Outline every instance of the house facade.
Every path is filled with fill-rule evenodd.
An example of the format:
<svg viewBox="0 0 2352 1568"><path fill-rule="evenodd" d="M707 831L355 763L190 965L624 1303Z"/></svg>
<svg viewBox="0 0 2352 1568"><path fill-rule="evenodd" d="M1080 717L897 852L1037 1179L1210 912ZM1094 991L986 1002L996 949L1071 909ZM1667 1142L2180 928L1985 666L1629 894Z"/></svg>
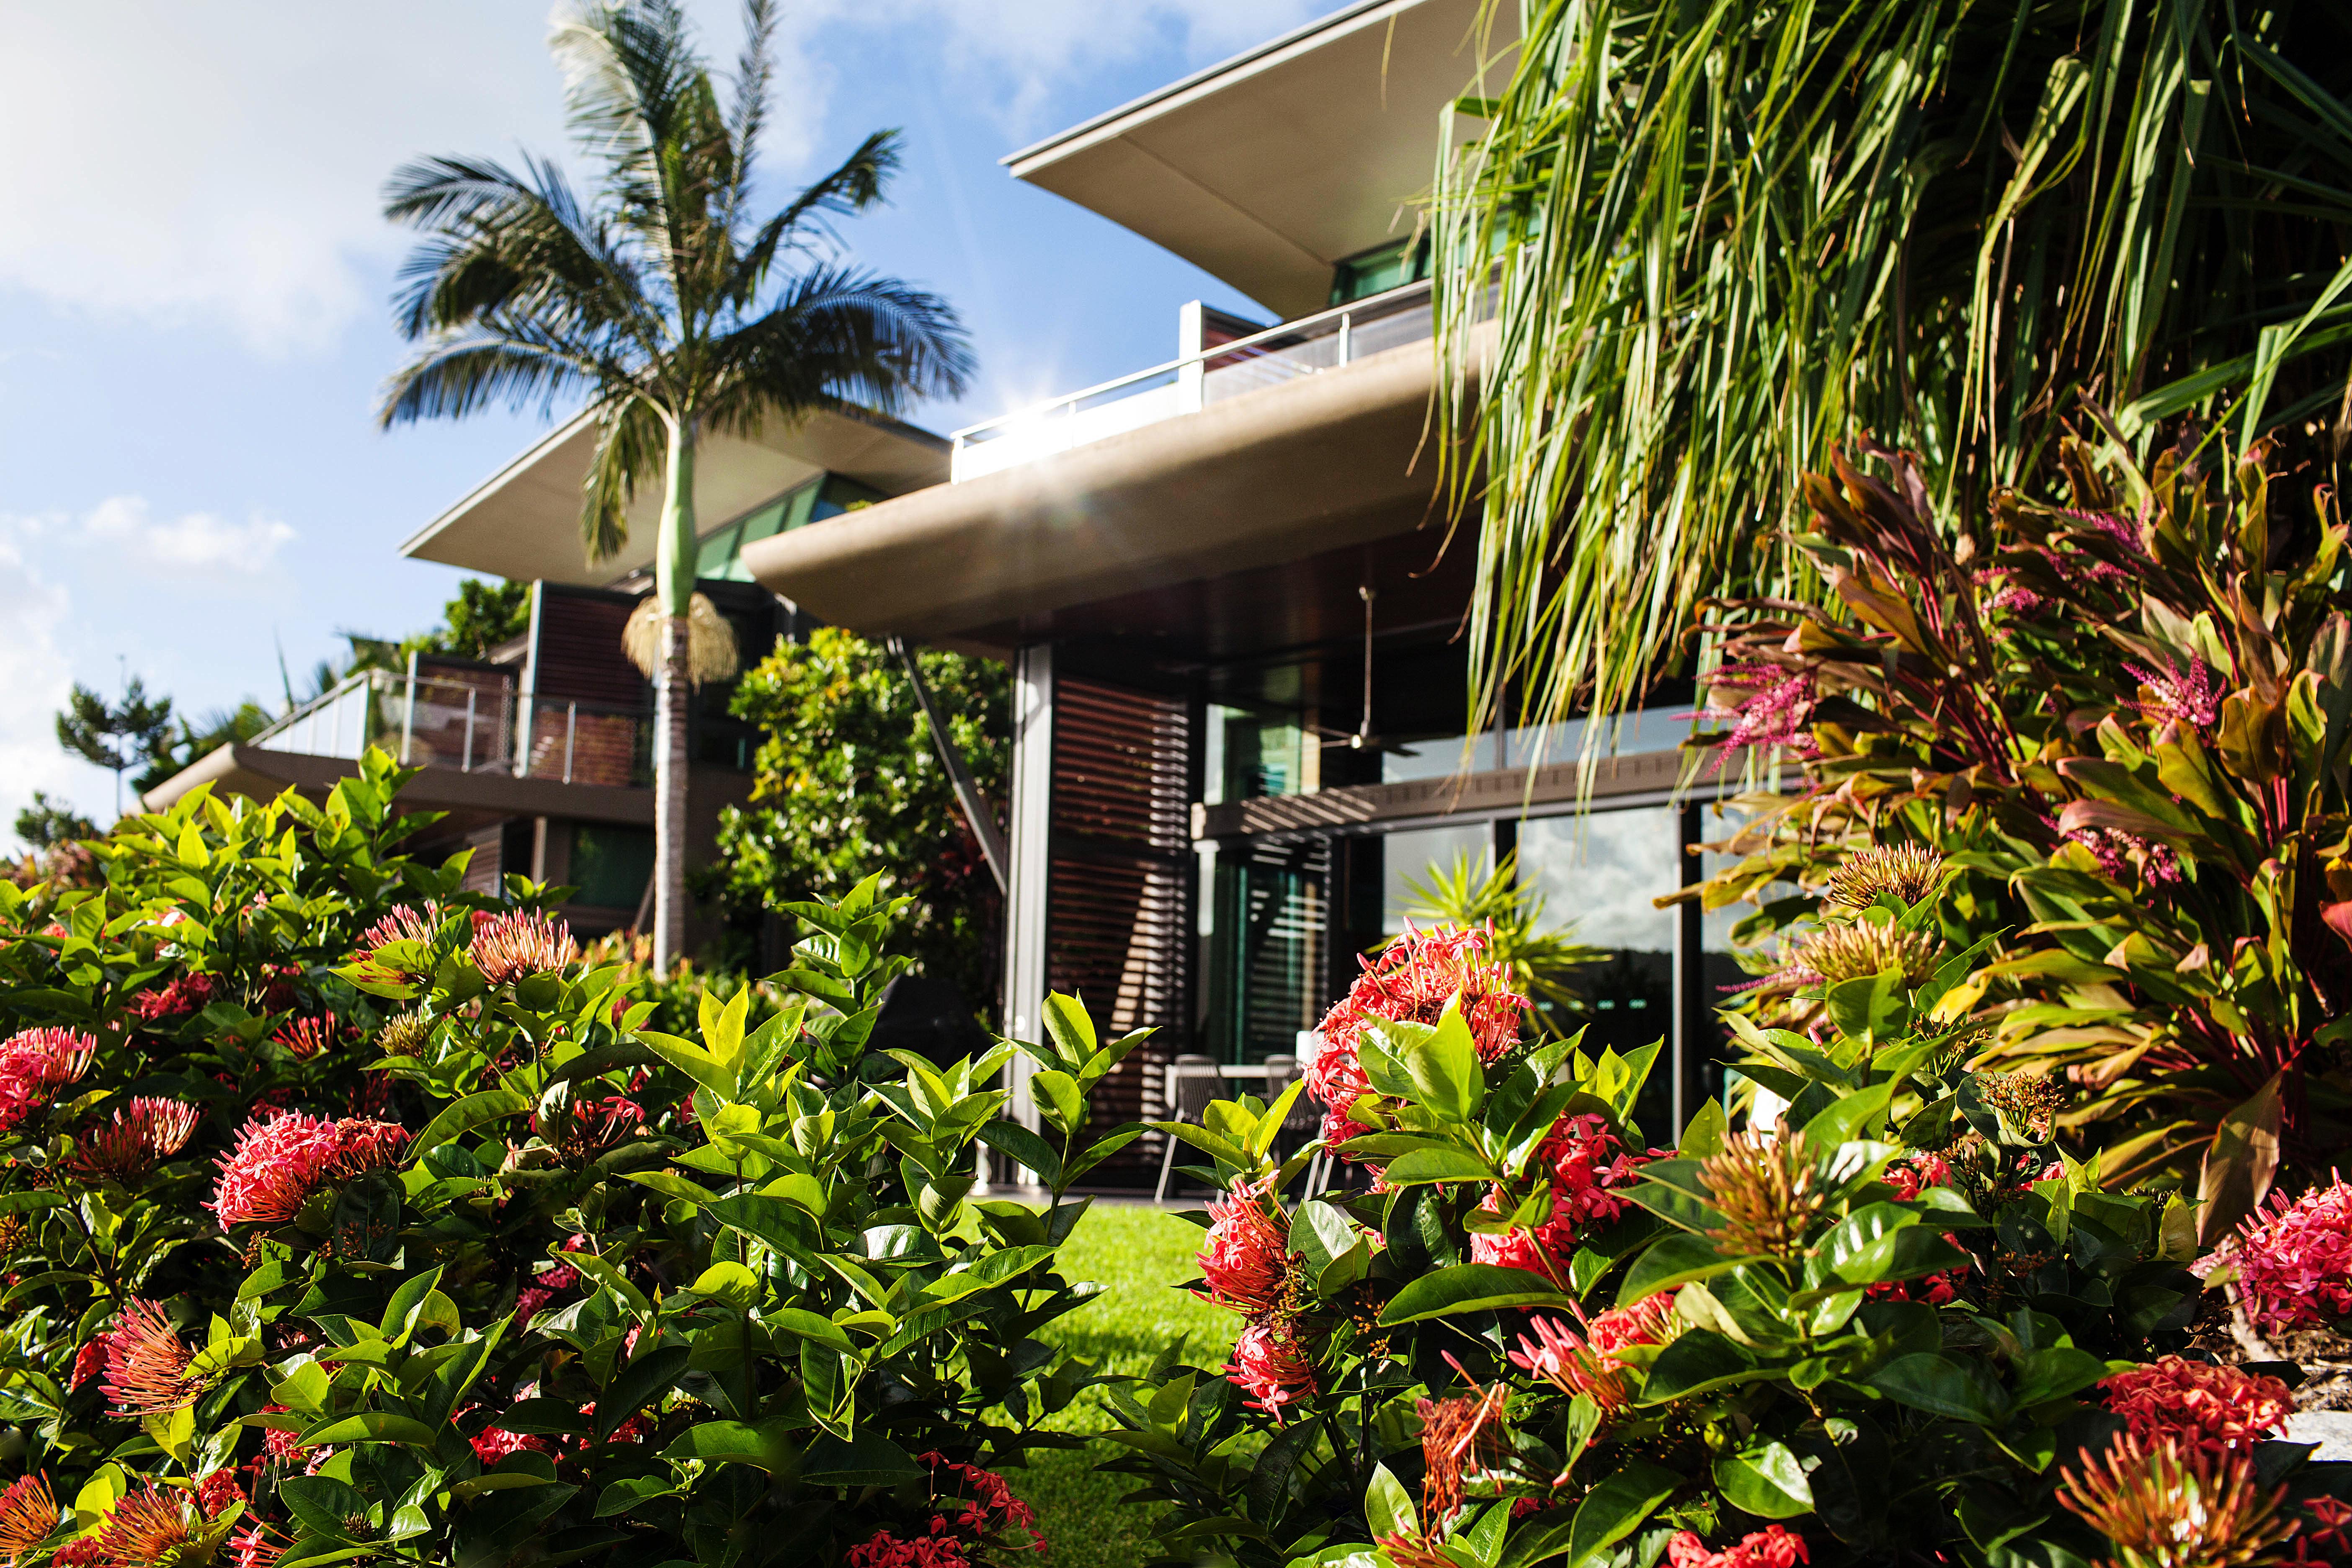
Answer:
<svg viewBox="0 0 2352 1568"><path fill-rule="evenodd" d="M1190 259L1264 307L1259 320L1191 305L1180 311L1169 361L956 432L947 481L744 548L756 580L826 621L1007 658L1017 673L1005 1003L1010 1030L1034 1030L1048 990L1082 994L1104 1032L1156 1026L1152 1047L1106 1089L1101 1115L1166 1115L1160 1064L1186 1052L1236 1065L1292 1054L1358 971L1358 956L1398 930L1432 868L1514 855L1548 913L1607 954L1582 973L1592 1040L1627 1047L1667 1041L1643 1120L1658 1133L1714 1086L1712 1000L1738 974L1718 921L1653 903L1702 875L1691 846L1723 830L1682 783L1691 694L1667 687L1609 736L1590 780L1581 777L1582 724L1470 732L1463 637L1475 542L1442 549L1446 519L1426 440L1434 370L1430 300L1412 201L1430 183L1441 107L1473 88L1475 0L1369 0L1005 158L1009 170Z"/></svg>
<svg viewBox="0 0 2352 1568"><path fill-rule="evenodd" d="M583 936L646 925L654 847L653 689L622 652L622 627L649 584L660 495L640 494L629 515L629 546L602 563L587 564L580 540L581 493L595 437L585 416L556 430L406 541L401 554L530 584L529 629L480 661L417 656L404 671L360 671L247 742L218 749L147 795L150 807L162 808L198 784L265 799L290 787L322 795L372 744L422 770L403 795L410 808L445 813L414 851L429 858L468 847L468 885L491 891L508 873L578 888L564 914ZM810 624L799 608L752 580L742 556L747 542L791 532L948 479L951 447L940 437L893 420L828 413L801 424L709 440L696 475L701 533L698 586L730 622L745 669ZM729 713L732 680L698 689L689 712L689 868L714 859L720 811L749 799L757 731ZM690 921L689 948L706 947L719 932L709 910Z"/></svg>

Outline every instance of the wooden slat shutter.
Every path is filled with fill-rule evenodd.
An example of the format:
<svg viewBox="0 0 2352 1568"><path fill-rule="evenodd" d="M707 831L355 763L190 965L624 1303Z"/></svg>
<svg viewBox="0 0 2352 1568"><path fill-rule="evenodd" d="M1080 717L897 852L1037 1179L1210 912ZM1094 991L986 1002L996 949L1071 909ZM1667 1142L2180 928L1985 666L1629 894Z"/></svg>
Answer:
<svg viewBox="0 0 2352 1568"><path fill-rule="evenodd" d="M1055 686L1047 973L1048 989L1082 997L1102 1039L1150 1026L1160 1031L1096 1088L1091 1110L1097 1128L1163 1116L1160 1066L1189 1047L1188 949L1192 940L1193 856L1190 841L1190 704L1182 698L1128 689L1085 679L1063 678ZM1098 1178L1117 1183L1157 1162L1157 1137L1140 1142L1097 1171Z"/></svg>

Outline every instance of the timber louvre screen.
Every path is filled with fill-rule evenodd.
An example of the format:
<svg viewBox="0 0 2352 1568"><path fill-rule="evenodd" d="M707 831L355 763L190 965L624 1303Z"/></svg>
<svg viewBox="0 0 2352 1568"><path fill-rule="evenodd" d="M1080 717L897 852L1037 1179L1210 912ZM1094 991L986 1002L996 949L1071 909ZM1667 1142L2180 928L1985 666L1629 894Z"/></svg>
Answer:
<svg viewBox="0 0 2352 1568"><path fill-rule="evenodd" d="M1047 987L1083 998L1102 1041L1147 1026L1159 1031L1097 1087L1091 1107L1095 1129L1165 1116L1161 1066L1190 1045L1186 984L1194 858L1190 842L1190 703L1182 699L1065 676L1055 682ZM1109 1179L1157 1166L1157 1136L1139 1141L1097 1169Z"/></svg>

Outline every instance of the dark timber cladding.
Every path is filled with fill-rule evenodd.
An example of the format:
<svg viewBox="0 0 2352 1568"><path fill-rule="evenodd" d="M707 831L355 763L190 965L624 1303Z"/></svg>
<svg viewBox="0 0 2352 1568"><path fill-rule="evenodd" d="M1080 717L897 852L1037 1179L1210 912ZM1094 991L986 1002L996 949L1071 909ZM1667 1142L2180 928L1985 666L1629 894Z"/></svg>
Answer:
<svg viewBox="0 0 2352 1568"><path fill-rule="evenodd" d="M1193 860L1189 831L1191 710L1187 700L1066 676L1055 686L1046 984L1051 990L1081 997L1105 1041L1142 1026L1159 1031L1095 1090L1091 1114L1101 1126L1161 1116L1162 1066L1180 1049L1187 1029L1186 966ZM1145 1163L1139 1143L1102 1169Z"/></svg>

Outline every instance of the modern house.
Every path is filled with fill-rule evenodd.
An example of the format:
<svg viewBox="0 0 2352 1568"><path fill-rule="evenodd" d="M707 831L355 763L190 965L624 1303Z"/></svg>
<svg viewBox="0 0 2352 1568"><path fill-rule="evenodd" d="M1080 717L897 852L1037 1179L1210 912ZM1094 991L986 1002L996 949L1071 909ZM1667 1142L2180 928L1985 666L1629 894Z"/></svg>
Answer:
<svg viewBox="0 0 2352 1568"><path fill-rule="evenodd" d="M247 742L219 749L148 794L149 805L162 808L198 783L266 799L290 786L323 795L372 743L424 770L403 795L406 805L446 814L415 852L431 857L470 847L469 882L487 891L507 872L578 887L566 916L583 935L644 923L653 859L652 689L621 651L622 626L648 586L660 494L640 494L630 513L630 545L607 562L587 565L580 540L581 493L595 436L586 416L553 432L405 542L400 553L531 584L530 629L483 661L416 657L404 672L361 671ZM799 628L800 613L751 579L742 559L746 543L819 523L847 510L947 479L949 443L898 421L827 414L793 427L709 439L696 475L697 516L717 521L702 536L698 586L731 622L747 665ZM728 713L732 682L703 687L690 710L689 867L713 858L719 810L748 798L756 731ZM706 916L688 936L698 947L712 936Z"/></svg>
<svg viewBox="0 0 2352 1568"><path fill-rule="evenodd" d="M1156 1063L1185 1051L1239 1065L1292 1052L1358 971L1357 955L1400 928L1412 880L1453 859L1509 854L1582 940L1615 955L1587 973L1595 1041L1673 1044L1645 1121L1655 1137L1707 1083L1712 988L1738 976L1697 911L1661 912L1651 900L1699 879L1700 808L1677 792L1688 690L1628 719L1590 781L1580 779L1580 726L1468 733L1463 630L1474 550L1440 550L1444 521L1425 443L1434 365L1429 295L1412 200L1430 184L1441 107L1473 88L1475 0L1367 0L1006 157L1012 175L1063 196L1194 263L1265 308L1263 321L1185 306L1166 362L956 432L947 481L744 546L755 579L825 622L1003 657L1016 668L1006 1016L1013 1032L1036 1028L1047 990L1081 993L1105 1032L1157 1026L1150 1055L1106 1086L1108 1116L1166 1115Z"/></svg>

